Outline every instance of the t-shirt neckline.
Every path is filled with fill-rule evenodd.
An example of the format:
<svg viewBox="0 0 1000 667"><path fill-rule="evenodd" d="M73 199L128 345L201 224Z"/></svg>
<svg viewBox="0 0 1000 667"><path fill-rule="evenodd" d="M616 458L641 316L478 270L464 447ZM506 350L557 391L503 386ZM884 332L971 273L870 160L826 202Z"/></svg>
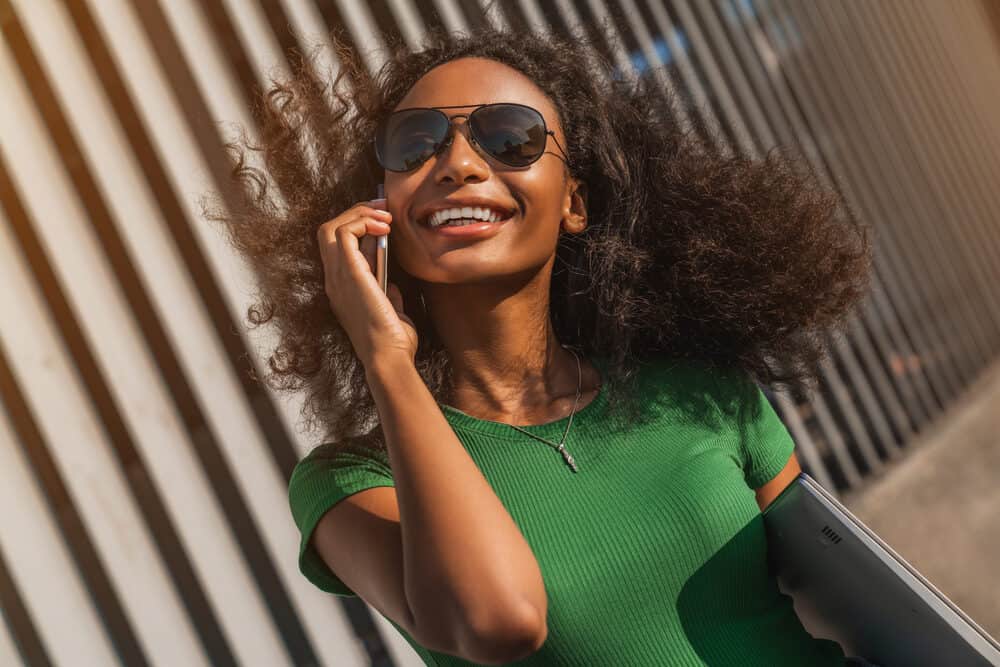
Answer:
<svg viewBox="0 0 1000 667"><path fill-rule="evenodd" d="M477 418L446 404L438 403L450 425L454 428L469 430L496 436L504 436L512 438L525 437L525 434L518 431L520 429L537 436L558 441L562 436L570 419L570 415L551 422L529 425L517 425L518 429L513 428L507 423ZM593 422L602 411L607 401L607 384L606 361L602 358L590 359L601 375L601 382L596 396L572 416L573 422L569 432L584 428Z"/></svg>

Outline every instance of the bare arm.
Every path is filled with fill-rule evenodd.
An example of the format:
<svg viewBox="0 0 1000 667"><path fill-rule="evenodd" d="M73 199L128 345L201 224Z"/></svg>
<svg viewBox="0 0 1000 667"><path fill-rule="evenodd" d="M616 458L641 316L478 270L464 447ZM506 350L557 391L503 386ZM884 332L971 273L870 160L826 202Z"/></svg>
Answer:
<svg viewBox="0 0 1000 667"><path fill-rule="evenodd" d="M801 468L795 453L793 452L785 466L773 479L755 490L755 495L758 506L762 512L801 472Z"/></svg>
<svg viewBox="0 0 1000 667"><path fill-rule="evenodd" d="M313 543L325 563L356 593L402 627L425 646L481 663L501 664L522 658L538 649L546 638L546 595L540 569L526 540L451 428L414 366L418 336L413 321L404 313L400 289L390 282L388 295L381 290L373 274L371 259L361 252L360 238L389 234L391 218L382 199L357 204L316 229L324 267L325 289L335 316L347 332L356 353L363 362L385 436L395 489L374 488L353 494L326 512L314 530Z"/></svg>
<svg viewBox="0 0 1000 667"><path fill-rule="evenodd" d="M450 633L463 655L500 655L512 660L531 654L543 644L546 634L547 600L540 568L523 535L447 422L435 400L409 359L392 354L377 358L367 366L367 376L380 416L394 479L399 512L405 594L417 628L430 637Z"/></svg>

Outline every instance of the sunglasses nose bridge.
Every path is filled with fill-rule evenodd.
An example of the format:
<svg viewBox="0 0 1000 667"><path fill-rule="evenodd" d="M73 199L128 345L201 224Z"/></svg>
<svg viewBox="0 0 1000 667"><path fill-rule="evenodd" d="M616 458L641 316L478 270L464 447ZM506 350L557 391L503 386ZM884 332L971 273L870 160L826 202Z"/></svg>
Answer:
<svg viewBox="0 0 1000 667"><path fill-rule="evenodd" d="M455 121L461 118L465 119L464 125L467 130L467 138L472 145L478 144L468 121L471 114L465 113L457 113L449 117L449 126L448 133L444 141L444 147L447 148L453 140L454 136L453 132L459 131Z"/></svg>
<svg viewBox="0 0 1000 667"><path fill-rule="evenodd" d="M439 156L449 149L454 140L455 134L461 131L455 122L458 118L464 118L466 122L462 124L466 127L465 137L468 143L481 153L480 145L473 133L472 128L468 123L468 119L471 114L454 114L449 119L449 125L447 133L444 139L443 139L437 152Z"/></svg>

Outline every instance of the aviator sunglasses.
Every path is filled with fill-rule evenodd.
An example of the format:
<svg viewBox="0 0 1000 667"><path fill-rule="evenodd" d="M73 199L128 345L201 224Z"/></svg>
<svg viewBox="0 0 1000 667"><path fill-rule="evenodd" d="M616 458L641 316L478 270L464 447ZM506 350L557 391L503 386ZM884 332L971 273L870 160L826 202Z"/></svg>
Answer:
<svg viewBox="0 0 1000 667"><path fill-rule="evenodd" d="M388 171L403 172L415 169L452 143L450 128L454 118L466 117L472 143L503 164L514 167L526 167L538 160L545 151L547 137L551 135L563 156L559 158L568 163L568 157L552 131L547 129L544 118L540 112L531 107L515 103L491 103L479 105L459 105L428 108L412 108L395 111L380 123L376 131L375 152L380 165ZM476 107L470 114L454 114L450 119L441 109L469 108Z"/></svg>

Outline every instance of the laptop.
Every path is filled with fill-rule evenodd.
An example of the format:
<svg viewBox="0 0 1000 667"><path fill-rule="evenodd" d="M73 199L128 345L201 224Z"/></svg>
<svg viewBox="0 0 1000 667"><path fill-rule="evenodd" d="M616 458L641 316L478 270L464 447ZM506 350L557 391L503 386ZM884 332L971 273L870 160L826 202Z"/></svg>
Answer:
<svg viewBox="0 0 1000 667"><path fill-rule="evenodd" d="M974 667L1000 667L1000 645L804 471L764 510L763 517L768 539L768 559L781 591L792 597L796 611L806 628L815 637L838 640L848 656L860 656L883 667ZM1000 581L985 583L1000 590Z"/></svg>

